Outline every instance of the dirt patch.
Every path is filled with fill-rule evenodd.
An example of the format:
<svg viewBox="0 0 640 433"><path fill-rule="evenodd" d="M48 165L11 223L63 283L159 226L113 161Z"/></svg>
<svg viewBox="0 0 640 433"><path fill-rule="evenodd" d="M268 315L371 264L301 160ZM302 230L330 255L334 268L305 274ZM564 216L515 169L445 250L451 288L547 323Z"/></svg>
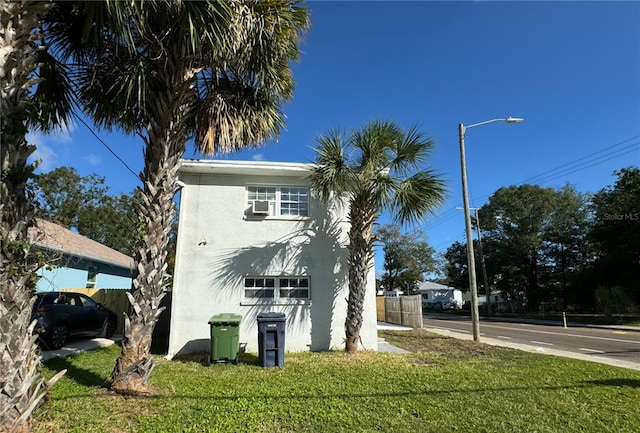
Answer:
<svg viewBox="0 0 640 433"><path fill-rule="evenodd" d="M462 340L430 333L421 329L415 329L408 331L380 331L378 335L391 344L412 352L421 352L439 356L447 359L460 360L469 360L482 357L490 357L503 349L481 343L467 340Z"/></svg>

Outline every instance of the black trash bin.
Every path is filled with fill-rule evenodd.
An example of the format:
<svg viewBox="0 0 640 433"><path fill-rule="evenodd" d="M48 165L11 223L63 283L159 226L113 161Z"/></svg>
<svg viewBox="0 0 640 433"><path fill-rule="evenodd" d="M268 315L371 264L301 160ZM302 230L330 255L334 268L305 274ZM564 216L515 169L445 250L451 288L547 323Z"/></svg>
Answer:
<svg viewBox="0 0 640 433"><path fill-rule="evenodd" d="M286 318L284 313L270 312L261 313L257 316L258 328L259 364L263 367L284 367L285 334L285 328Z"/></svg>

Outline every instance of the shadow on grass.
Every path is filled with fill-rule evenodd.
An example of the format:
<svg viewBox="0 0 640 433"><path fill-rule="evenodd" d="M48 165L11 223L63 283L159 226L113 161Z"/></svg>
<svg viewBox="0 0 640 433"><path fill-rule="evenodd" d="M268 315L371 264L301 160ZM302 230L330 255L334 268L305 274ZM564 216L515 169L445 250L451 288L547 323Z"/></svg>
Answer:
<svg viewBox="0 0 640 433"><path fill-rule="evenodd" d="M595 380L587 381L586 383L594 385L607 386L623 387L640 388L640 380L636 379L615 378L613 379L609 379Z"/></svg>
<svg viewBox="0 0 640 433"><path fill-rule="evenodd" d="M342 399L349 400L367 398L398 398L464 394L483 394L488 393L545 391L552 392L570 389L574 390L577 389L592 388L594 384L585 384L568 386L528 387L514 387L463 389L444 389L417 391L387 392L357 393L333 393L329 392L325 394L315 393L290 393L286 395L275 393L239 393L232 395L205 395L204 393L196 394L158 394L153 398L170 400L181 399L187 400L192 399L216 401L233 401L239 399L254 400L258 400L262 401L266 399L287 400L306 400L311 401L329 399Z"/></svg>
<svg viewBox="0 0 640 433"><path fill-rule="evenodd" d="M204 366L209 366L209 353L196 353L192 354L178 355L171 360L175 362L188 363L195 363L200 364ZM239 363L247 365L259 365L259 359L257 354L249 353L242 353L242 351L239 355ZM221 364L225 364L222 361Z"/></svg>
<svg viewBox="0 0 640 433"><path fill-rule="evenodd" d="M92 371L77 367L67 358L52 358L46 362L46 367L52 370L59 371L66 369L67 373L63 376L70 379L83 386L92 387L108 387L110 382L109 380Z"/></svg>

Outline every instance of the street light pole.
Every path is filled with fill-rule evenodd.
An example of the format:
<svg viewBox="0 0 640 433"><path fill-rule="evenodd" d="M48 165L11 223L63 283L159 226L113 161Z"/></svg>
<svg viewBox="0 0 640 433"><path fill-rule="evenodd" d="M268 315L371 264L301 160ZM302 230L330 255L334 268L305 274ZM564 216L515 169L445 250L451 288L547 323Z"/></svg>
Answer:
<svg viewBox="0 0 640 433"><path fill-rule="evenodd" d="M466 130L470 128L479 126L495 122L502 121L509 123L521 123L524 119L509 117L490 120L470 125L466 127L461 123L459 125L459 142L461 163L462 181L463 205L465 217L465 226L467 246L467 251L469 278L469 285L471 293L471 312L472 320L473 340L479 342L480 338L478 300L476 278L475 262L469 201L468 196L467 176L464 140Z"/></svg>

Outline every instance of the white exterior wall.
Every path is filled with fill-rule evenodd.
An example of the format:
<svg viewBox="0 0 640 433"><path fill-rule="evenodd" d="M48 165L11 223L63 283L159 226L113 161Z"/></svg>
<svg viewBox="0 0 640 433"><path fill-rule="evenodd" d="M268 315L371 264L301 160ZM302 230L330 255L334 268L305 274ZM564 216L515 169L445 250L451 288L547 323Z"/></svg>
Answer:
<svg viewBox="0 0 640 433"><path fill-rule="evenodd" d="M457 289L421 289L419 293L423 294L427 293L428 297L426 300L423 296L423 305L428 303L447 302L453 302L459 305L463 305L463 299L462 292Z"/></svg>
<svg viewBox="0 0 640 433"><path fill-rule="evenodd" d="M308 165L228 161L183 161L179 179L185 184L181 190L179 226L172 303L171 323L168 356L193 352L208 352L210 348L210 328L208 322L212 315L220 313L237 313L243 316L240 329L240 343L246 343L248 352L258 352L257 316L261 313L272 311L286 313L285 351L342 349L348 292L346 262L348 251L346 247L348 226L345 209L335 212L329 219L327 209L310 194L310 217L249 217L245 215L248 185L293 186L307 186ZM306 276L310 282L310 301L283 299L278 301L248 300L244 298L244 280L245 276ZM374 266L368 277L368 290L365 300L361 347L377 351L377 340Z"/></svg>

